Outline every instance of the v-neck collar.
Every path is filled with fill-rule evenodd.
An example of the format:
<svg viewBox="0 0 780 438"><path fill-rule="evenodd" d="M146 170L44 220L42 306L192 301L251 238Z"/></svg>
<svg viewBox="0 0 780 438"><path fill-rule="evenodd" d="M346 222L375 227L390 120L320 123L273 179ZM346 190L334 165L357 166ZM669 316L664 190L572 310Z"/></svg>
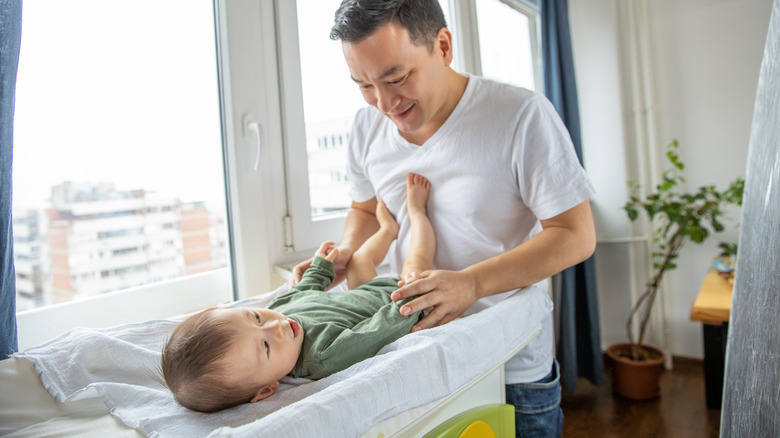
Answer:
<svg viewBox="0 0 780 438"><path fill-rule="evenodd" d="M439 138L446 135L448 131L452 129L452 126L456 123L471 97L474 92L475 84L474 77L468 73L463 73L468 79L467 85L463 93L455 107L441 127L429 138L421 145L410 142L401 135L396 125L387 119L391 126L392 134L394 140L396 144L405 149L422 150L426 148L426 146L436 144Z"/></svg>

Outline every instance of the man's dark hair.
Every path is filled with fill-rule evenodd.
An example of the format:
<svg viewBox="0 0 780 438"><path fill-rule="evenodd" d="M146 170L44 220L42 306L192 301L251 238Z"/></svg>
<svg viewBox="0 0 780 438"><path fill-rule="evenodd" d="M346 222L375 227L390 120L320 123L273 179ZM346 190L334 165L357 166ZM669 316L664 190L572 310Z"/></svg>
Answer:
<svg viewBox="0 0 780 438"><path fill-rule="evenodd" d="M334 17L334 23L330 35L331 39L349 43L358 43L370 36L380 27L394 22L398 23L408 31L412 43L418 46L425 45L429 51L433 50L435 39L440 29L447 26L444 15L438 0L343 0Z"/></svg>

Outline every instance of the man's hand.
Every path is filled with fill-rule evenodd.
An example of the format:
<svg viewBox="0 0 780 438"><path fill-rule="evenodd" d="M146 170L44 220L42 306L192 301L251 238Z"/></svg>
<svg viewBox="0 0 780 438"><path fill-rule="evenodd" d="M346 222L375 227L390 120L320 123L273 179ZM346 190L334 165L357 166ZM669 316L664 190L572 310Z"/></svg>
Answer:
<svg viewBox="0 0 780 438"><path fill-rule="evenodd" d="M417 298L402 306L400 310L402 315L409 315L419 310L429 310L429 314L412 327L412 332L445 324L460 316L479 298L476 286L476 280L470 273L462 271L433 270L421 272L413 282L405 284L391 295L393 302L416 296Z"/></svg>
<svg viewBox="0 0 780 438"><path fill-rule="evenodd" d="M329 289L338 284L346 278L346 267L352 255L352 250L340 247L336 248L331 247L328 253L336 253L335 257L332 261L334 265L335 278ZM300 282L303 274L307 269L311 267L312 259L309 259L300 263L293 268L293 275L290 281L290 285L293 286ZM325 251L321 246L319 251L321 250ZM324 245L329 242L325 242Z"/></svg>

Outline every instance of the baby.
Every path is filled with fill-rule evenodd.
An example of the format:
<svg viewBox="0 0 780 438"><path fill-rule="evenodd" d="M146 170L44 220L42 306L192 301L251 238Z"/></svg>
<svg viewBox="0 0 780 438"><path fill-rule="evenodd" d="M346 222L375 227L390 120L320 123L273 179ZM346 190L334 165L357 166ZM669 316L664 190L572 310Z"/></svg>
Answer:
<svg viewBox="0 0 780 438"><path fill-rule="evenodd" d="M399 307L405 303L392 302L389 295L406 282L412 282L417 274L432 269L436 243L434 231L425 211L431 184L422 176L410 173L407 177L407 206L411 228L411 248L403 266L400 278L376 277L376 267L381 263L398 234L399 227L383 202L378 202L376 214L380 227L352 256L347 267L347 281L349 292L324 292L334 279L333 263L339 251L332 242L324 242L315 253L311 267L305 272L300 282L265 308L211 308L187 318L173 332L163 351L162 368L166 383L182 406L198 411L211 412L248 402L257 402L273 394L284 376L319 380L376 354L381 348L408 333L421 316L421 311L405 317L400 315Z"/></svg>

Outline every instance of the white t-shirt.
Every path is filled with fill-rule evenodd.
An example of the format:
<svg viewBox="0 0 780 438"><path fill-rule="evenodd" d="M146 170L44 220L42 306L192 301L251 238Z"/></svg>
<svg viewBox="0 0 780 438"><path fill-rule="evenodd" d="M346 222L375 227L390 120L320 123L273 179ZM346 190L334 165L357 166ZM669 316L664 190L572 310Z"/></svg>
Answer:
<svg viewBox="0 0 780 438"><path fill-rule="evenodd" d="M552 105L544 96L530 91L470 75L467 88L449 118L436 133L421 146L410 143L401 136L393 122L373 107L363 108L357 113L349 141L347 168L351 199L363 203L374 197L384 201L400 225L399 238L387 254L392 272L399 273L410 244L410 226L406 209L406 175L410 172L418 173L432 182L427 211L436 234L435 269L459 270L512 249L541 231L540 220L552 218L590 198L594 190L577 158L568 133ZM545 376L550 371L553 350L552 321L548 314L542 333L506 365L507 383L532 382ZM512 291L478 300L464 315L477 312L505 298Z"/></svg>

